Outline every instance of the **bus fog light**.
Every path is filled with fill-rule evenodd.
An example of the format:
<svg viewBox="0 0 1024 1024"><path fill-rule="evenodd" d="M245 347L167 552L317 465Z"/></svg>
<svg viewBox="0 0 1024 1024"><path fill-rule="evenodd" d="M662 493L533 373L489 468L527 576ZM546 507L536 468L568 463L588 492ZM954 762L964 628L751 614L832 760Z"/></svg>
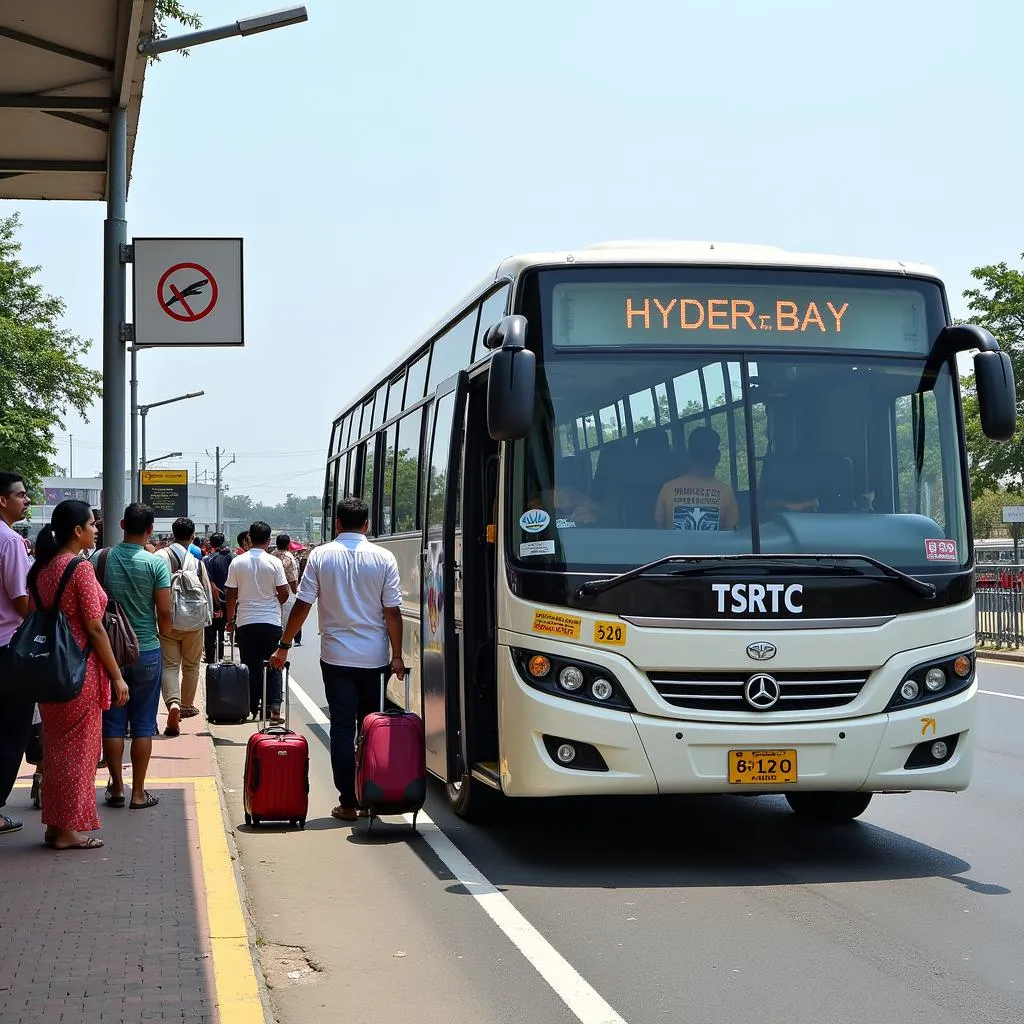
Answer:
<svg viewBox="0 0 1024 1024"><path fill-rule="evenodd" d="M528 669L532 677L539 679L548 675L551 667L549 659L541 655L536 655L530 658L528 665Z"/></svg>
<svg viewBox="0 0 1024 1024"><path fill-rule="evenodd" d="M614 692L614 688L608 680L603 678L598 678L592 684L590 688L592 696L596 699L602 701L606 701L611 698Z"/></svg>
<svg viewBox="0 0 1024 1024"><path fill-rule="evenodd" d="M559 684L564 690L573 692L579 689L584 683L584 676L582 671L578 667L569 665L565 667L559 672L558 679Z"/></svg>
<svg viewBox="0 0 1024 1024"><path fill-rule="evenodd" d="M900 694L903 699L907 701L911 701L917 698L920 692L920 686L914 679L908 679L900 686Z"/></svg>
<svg viewBox="0 0 1024 1024"><path fill-rule="evenodd" d="M937 761L941 761L946 758L948 751L947 743L943 740L936 740L931 746L930 751L933 758Z"/></svg>
<svg viewBox="0 0 1024 1024"><path fill-rule="evenodd" d="M564 764L569 764L576 759L576 750L571 744L565 743L557 747L556 755L558 760Z"/></svg>
<svg viewBox="0 0 1024 1024"><path fill-rule="evenodd" d="M971 659L965 655L961 655L954 660L953 665L953 671L957 677L962 679L967 677L970 673L971 669Z"/></svg>
<svg viewBox="0 0 1024 1024"><path fill-rule="evenodd" d="M946 684L946 674L941 668L935 667L928 670L925 676L925 685L928 690L932 692L940 691Z"/></svg>

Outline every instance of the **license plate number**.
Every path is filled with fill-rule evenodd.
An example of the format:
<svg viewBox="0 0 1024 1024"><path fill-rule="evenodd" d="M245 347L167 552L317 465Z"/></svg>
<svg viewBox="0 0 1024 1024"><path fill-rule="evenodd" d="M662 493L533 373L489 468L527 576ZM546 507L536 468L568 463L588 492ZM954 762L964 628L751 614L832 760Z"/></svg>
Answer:
<svg viewBox="0 0 1024 1024"><path fill-rule="evenodd" d="M771 785L783 783L795 783L797 779L797 751L793 748L779 750L729 750L728 778L729 784Z"/></svg>

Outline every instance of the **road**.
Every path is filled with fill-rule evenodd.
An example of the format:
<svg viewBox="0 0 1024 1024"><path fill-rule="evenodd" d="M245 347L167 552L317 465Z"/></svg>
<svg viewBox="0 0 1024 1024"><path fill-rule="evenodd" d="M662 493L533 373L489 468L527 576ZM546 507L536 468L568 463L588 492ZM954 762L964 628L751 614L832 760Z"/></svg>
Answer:
<svg viewBox="0 0 1024 1024"><path fill-rule="evenodd" d="M842 1024L895 1020L905 1024L1017 1024L1024 1019L1024 768L1019 737L1024 733L1024 666L982 663L978 753L973 786L962 795L930 794L878 797L857 824L822 828L799 823L779 797L509 802L503 821L486 827L469 825L451 816L439 786L431 791L426 810L435 824L415 839L397 818L374 838L326 817L333 800L325 728L309 724L324 701L314 644L293 650L293 673L312 707L293 701L294 718L310 738L312 766L311 821L305 834L239 828L236 833L258 931L269 949L302 948L318 969L292 981L277 979L272 997L283 1022L313 1024L334 1019L433 1022L651 1022ZM239 748L221 738L219 746L226 777L239 771ZM240 822L237 793L228 804Z"/></svg>

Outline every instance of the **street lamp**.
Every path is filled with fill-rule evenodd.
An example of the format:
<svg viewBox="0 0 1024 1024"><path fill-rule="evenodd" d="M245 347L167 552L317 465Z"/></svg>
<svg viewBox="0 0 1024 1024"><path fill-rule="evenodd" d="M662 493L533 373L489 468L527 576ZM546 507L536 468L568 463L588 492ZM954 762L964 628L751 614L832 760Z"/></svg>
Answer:
<svg viewBox="0 0 1024 1024"><path fill-rule="evenodd" d="M163 460L173 458L182 457L182 452L173 452L148 460L148 465L151 465Z"/></svg>
<svg viewBox="0 0 1024 1024"><path fill-rule="evenodd" d="M147 465L146 448L146 428L147 416L150 409L202 396L206 391L194 392L172 398L137 406L141 419L141 460L140 470L145 470ZM141 475L133 473L133 489L135 493L135 500L140 500L141 492ZM179 455L182 453L173 453Z"/></svg>
<svg viewBox="0 0 1024 1024"><path fill-rule="evenodd" d="M301 5L237 20L234 24L209 29L205 29L173 37L138 42L137 51L140 55L147 56L159 54L236 36L247 36L308 21L308 15L305 7Z"/></svg>

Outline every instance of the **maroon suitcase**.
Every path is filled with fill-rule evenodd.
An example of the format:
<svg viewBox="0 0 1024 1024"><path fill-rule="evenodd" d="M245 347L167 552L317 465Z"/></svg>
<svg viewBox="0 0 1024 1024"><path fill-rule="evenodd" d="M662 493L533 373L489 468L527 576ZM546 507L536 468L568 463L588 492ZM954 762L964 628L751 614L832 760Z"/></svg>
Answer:
<svg viewBox="0 0 1024 1024"><path fill-rule="evenodd" d="M413 813L412 828L416 830L416 817L425 802L426 790L425 742L423 722L418 714L396 709L385 710L385 691L388 674L382 675L381 696L381 711L368 714L363 722L357 746L356 763L356 792L358 805L369 812L371 829L375 815ZM405 676L405 704L407 709L410 702L410 676L407 669Z"/></svg>
<svg viewBox="0 0 1024 1024"><path fill-rule="evenodd" d="M285 821L304 829L308 808L309 778L309 754L306 738L289 729L289 667L286 662L284 673L284 697L286 722L284 726L270 726L261 718L261 730L249 737L244 772L244 807L246 824L258 826L264 821ZM265 684L262 708L267 706Z"/></svg>

